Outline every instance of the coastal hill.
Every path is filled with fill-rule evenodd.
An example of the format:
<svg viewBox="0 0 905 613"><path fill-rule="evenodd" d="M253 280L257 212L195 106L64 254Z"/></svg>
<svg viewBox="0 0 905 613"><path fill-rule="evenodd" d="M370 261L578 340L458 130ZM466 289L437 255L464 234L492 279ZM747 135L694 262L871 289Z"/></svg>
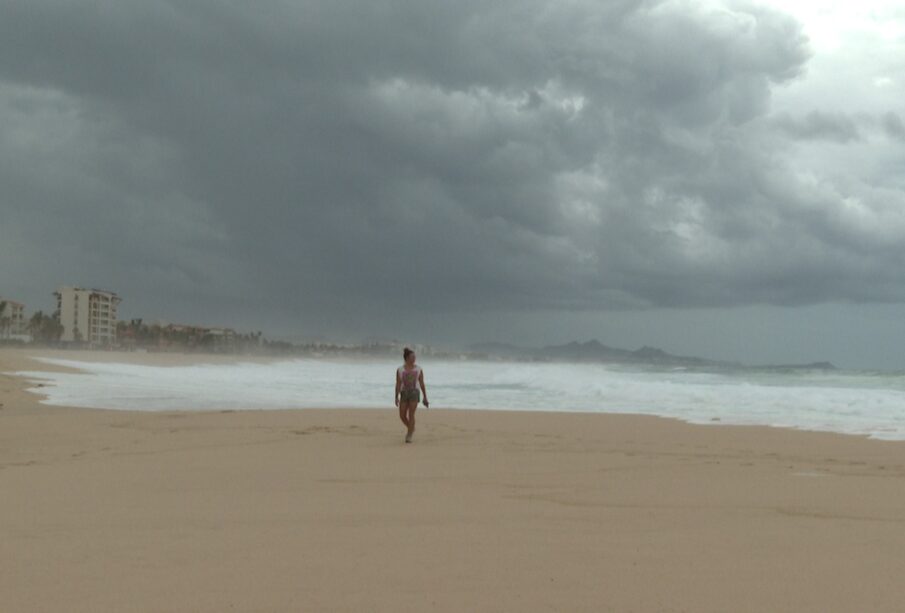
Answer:
<svg viewBox="0 0 905 613"><path fill-rule="evenodd" d="M811 369L824 370L836 369L834 365L826 361L803 364L759 365L754 366L744 365L738 362L712 360L699 357L675 355L655 347L646 346L633 350L610 347L595 339L584 342L574 341L560 345L550 345L538 348L525 347L504 343L487 342L470 345L467 350L475 357L527 360L536 361L612 363L682 367L727 368L753 368L767 370L807 370Z"/></svg>
<svg viewBox="0 0 905 613"><path fill-rule="evenodd" d="M220 353L244 355L259 355L360 358L398 356L406 344L422 356L450 360L505 360L545 362L603 363L661 367L723 370L744 368L771 371L810 370L833 370L836 366L826 361L801 364L754 365L689 356L671 354L657 347L645 346L632 350L608 346L595 339L583 342L573 341L564 344L530 347L498 342L483 342L470 345L461 350L415 343L404 343L396 339L370 337L359 343L337 343L322 339L297 342L264 338L261 331L244 334L229 329L169 324L146 324L140 319L134 319L129 323L119 322L117 332L121 342L119 348L131 351L196 353ZM34 345L49 347L73 349L84 348L80 343L45 342Z"/></svg>
<svg viewBox="0 0 905 613"><path fill-rule="evenodd" d="M483 354L489 357L494 357L535 360L540 361L581 362L595 362L692 366L737 366L739 364L709 360L697 357L673 355L655 347L644 346L636 350L630 350L611 347L594 339L584 342L574 341L560 345L550 345L538 348L522 347L504 343L480 343L469 346L469 351L475 354Z"/></svg>

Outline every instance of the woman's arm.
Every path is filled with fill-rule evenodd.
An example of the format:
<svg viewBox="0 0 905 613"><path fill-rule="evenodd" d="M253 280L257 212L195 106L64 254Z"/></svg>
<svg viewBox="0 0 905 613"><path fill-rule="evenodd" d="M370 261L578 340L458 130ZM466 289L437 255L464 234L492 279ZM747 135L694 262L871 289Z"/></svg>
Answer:
<svg viewBox="0 0 905 613"><path fill-rule="evenodd" d="M396 374L395 391L394 402L397 407L399 406L400 398L401 379L400 378L399 370L397 368Z"/></svg>
<svg viewBox="0 0 905 613"><path fill-rule="evenodd" d="M429 404L427 397L425 385L424 380L424 373L422 369L419 373L419 382L422 393L424 406L428 408Z"/></svg>

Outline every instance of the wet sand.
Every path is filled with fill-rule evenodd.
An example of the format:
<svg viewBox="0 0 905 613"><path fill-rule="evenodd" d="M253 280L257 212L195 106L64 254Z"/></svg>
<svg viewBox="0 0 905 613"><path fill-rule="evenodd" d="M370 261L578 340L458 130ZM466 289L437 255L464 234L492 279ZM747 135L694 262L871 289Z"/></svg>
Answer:
<svg viewBox="0 0 905 613"><path fill-rule="evenodd" d="M698 426L647 416L419 409L415 443L407 446L395 410L317 410L142 413L45 406L18 376L0 375L0 593L4 611L618 611L902 611L905 589L905 444L850 436L751 426ZM32 354L87 359L74 353L0 349L0 372L52 368L29 359ZM157 364L240 359L191 355L98 353L87 358L144 361Z"/></svg>

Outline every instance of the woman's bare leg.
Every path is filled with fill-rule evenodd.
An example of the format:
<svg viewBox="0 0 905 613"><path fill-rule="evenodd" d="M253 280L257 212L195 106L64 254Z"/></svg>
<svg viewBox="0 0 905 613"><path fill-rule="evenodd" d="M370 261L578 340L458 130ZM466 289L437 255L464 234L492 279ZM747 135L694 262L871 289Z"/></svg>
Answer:
<svg viewBox="0 0 905 613"><path fill-rule="evenodd" d="M408 415L408 403L400 400L399 407L399 415L401 420L406 427L409 428Z"/></svg>
<svg viewBox="0 0 905 613"><path fill-rule="evenodd" d="M415 429L415 412L417 408L417 401L413 401L408 403L407 424L409 434L413 433Z"/></svg>

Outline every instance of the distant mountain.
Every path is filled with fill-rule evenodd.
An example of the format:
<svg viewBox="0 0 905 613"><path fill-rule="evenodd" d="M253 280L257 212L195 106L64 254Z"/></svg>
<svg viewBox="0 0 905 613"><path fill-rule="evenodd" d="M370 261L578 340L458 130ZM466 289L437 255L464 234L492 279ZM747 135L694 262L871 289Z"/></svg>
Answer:
<svg viewBox="0 0 905 613"><path fill-rule="evenodd" d="M658 348L646 346L633 351L604 345L597 338L584 342L574 341L560 345L551 345L540 348L520 347L512 344L488 342L471 345L468 349L470 353L489 357L544 361L589 362L600 362L646 364L692 366L731 366L731 363L713 361L695 357L681 356L670 354Z"/></svg>
<svg viewBox="0 0 905 613"><path fill-rule="evenodd" d="M828 362L816 362L805 364L766 365L746 366L738 362L720 361L691 356L673 355L657 347L644 346L636 350L628 350L608 346L595 339L584 342L574 341L560 345L551 345L538 348L522 347L505 343L485 342L468 346L469 357L476 358L507 359L560 362L583 362L633 364L665 366L730 369L741 368L752 368L760 370L832 370L836 367Z"/></svg>
<svg viewBox="0 0 905 613"><path fill-rule="evenodd" d="M594 339L583 343L575 341L561 345L546 346L535 351L537 355L545 357L549 359L575 361L619 361L631 358L632 352L628 350L613 348L603 344Z"/></svg>
<svg viewBox="0 0 905 613"><path fill-rule="evenodd" d="M836 366L830 362L826 361L821 361L804 364L785 364L773 365L769 364L765 365L758 365L751 368L759 370L781 371L796 370L837 370Z"/></svg>
<svg viewBox="0 0 905 613"><path fill-rule="evenodd" d="M559 361L584 361L684 366L732 366L732 363L715 361L697 357L673 355L655 347L645 346L633 351L624 349L609 347L594 339L583 343L574 341L563 345L547 346L537 350L537 356Z"/></svg>

